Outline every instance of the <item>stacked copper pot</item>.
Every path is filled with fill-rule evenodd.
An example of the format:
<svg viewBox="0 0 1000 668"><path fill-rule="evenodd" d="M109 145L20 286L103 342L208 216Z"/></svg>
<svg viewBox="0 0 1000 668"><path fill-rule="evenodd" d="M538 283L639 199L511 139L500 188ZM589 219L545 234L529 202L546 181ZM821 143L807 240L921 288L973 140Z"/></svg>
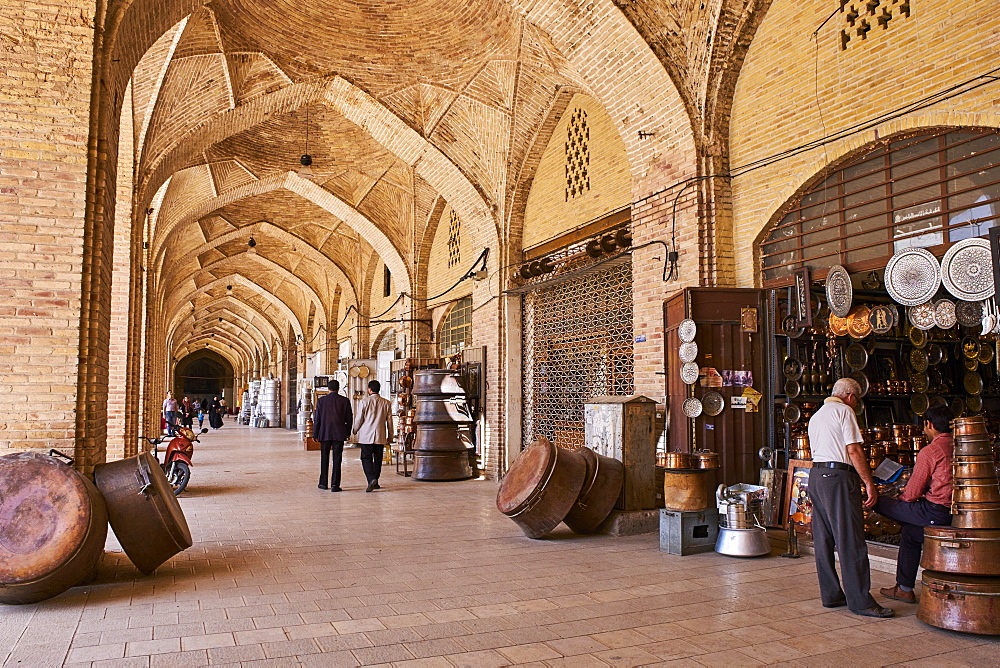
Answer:
<svg viewBox="0 0 1000 668"><path fill-rule="evenodd" d="M925 569L922 576L925 592L920 601L917 617L926 623L946 629L981 634L1000 635L1000 490L991 439L982 416L957 418L953 423L954 447L953 468L952 527L926 526L921 566Z"/></svg>
<svg viewBox="0 0 1000 668"><path fill-rule="evenodd" d="M415 371L413 392L416 402L415 414L412 419L415 427L413 479L427 481L447 481L468 479L473 476L469 453L471 445L470 425L473 421L465 399L465 392L460 382L459 372L446 369L430 369Z"/></svg>

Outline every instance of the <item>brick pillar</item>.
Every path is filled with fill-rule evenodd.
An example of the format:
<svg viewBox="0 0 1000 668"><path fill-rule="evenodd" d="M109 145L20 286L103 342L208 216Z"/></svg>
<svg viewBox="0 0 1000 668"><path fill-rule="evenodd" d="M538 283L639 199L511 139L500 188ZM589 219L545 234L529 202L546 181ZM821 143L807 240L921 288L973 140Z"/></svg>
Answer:
<svg viewBox="0 0 1000 668"><path fill-rule="evenodd" d="M6 0L0 8L0 22L8 27L0 54L0 88L3 92L0 131L6 138L0 147L0 311L0 386L6 399L0 447L75 449L77 396L75 386L79 369L80 320L87 191L88 145L93 55L93 29L88 20L96 14L96 2L75 0L52 4ZM89 469L87 460L80 468Z"/></svg>

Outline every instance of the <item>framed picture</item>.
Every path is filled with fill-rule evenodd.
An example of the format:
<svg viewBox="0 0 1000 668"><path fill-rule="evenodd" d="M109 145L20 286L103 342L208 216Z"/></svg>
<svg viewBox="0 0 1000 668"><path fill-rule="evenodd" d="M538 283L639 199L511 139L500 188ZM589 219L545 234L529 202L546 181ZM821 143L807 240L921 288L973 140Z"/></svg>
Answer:
<svg viewBox="0 0 1000 668"><path fill-rule="evenodd" d="M785 515L786 527L790 524L805 526L810 526L812 521L812 504L808 496L809 472L812 466L811 460L791 459L788 463L785 498L787 503L787 511Z"/></svg>
<svg viewBox="0 0 1000 668"><path fill-rule="evenodd" d="M892 404L885 404L879 405L873 404L869 404L866 408L868 420L871 424L879 425L884 424L891 424L895 422L894 412Z"/></svg>

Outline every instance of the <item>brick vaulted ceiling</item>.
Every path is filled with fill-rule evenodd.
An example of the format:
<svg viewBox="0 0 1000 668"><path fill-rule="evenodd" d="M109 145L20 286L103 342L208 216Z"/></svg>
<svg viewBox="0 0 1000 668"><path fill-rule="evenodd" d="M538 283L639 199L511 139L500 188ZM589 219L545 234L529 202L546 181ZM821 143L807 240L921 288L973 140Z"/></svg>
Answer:
<svg viewBox="0 0 1000 668"><path fill-rule="evenodd" d="M540 11L541 0L339 0L309 3L292 0L211 0L165 32L142 57L131 75L131 100L136 213L152 208L148 236L162 319L184 340L214 335L237 347L306 331L310 318L334 326L346 307L364 303L363 288L375 254L390 267L405 291L434 206L442 197L462 212L461 199L475 200L498 221L512 205L517 178L535 136L561 87L588 93L588 85L527 15ZM663 63L686 101L696 134L741 57L767 0L714 0L708 3L613 0ZM447 193L420 164L436 156L467 186ZM312 154L316 179L307 183L295 176L300 154ZM705 34L679 31L696 13ZM252 252L245 243L251 233L259 245Z"/></svg>

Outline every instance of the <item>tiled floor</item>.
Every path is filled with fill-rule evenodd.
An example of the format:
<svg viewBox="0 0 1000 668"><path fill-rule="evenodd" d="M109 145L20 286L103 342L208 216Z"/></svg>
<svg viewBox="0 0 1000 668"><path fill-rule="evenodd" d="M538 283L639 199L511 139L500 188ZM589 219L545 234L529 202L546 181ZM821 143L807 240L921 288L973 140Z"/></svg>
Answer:
<svg viewBox="0 0 1000 668"><path fill-rule="evenodd" d="M929 665L998 665L1000 642L930 628L914 618L915 607L896 603L898 618L876 621L820 607L812 559L734 559L712 553L679 558L659 552L656 534L625 538L579 537L561 528L547 540L530 540L494 509L496 482L420 483L384 471L381 491L366 494L356 448L345 452L345 493L335 494L316 489L318 453L305 453L293 434L278 429L254 430L229 424L197 446L190 490L180 498L197 544L148 577L141 576L121 553L112 536L97 582L33 606L0 606L0 656L6 666L55 666L61 664L104 666L305 665L496 666L518 664L582 666L691 665L747 666L765 664L834 666ZM875 587L891 584L891 575L873 572Z"/></svg>

